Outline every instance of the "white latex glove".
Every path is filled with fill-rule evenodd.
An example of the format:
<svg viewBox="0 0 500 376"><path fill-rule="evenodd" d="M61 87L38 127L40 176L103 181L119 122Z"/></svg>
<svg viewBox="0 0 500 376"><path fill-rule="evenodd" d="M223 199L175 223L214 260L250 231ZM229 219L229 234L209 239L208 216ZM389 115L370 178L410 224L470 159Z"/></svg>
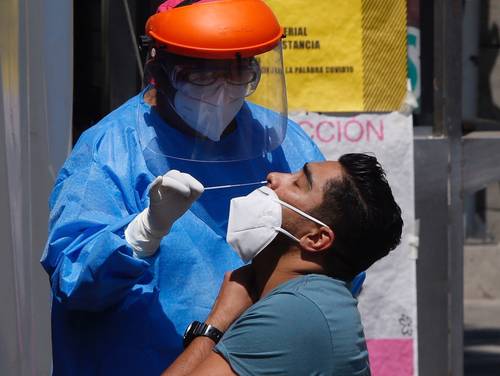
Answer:
<svg viewBox="0 0 500 376"><path fill-rule="evenodd" d="M150 206L143 211L130 223L125 231L125 237L127 241L134 249L134 255L139 258L149 257L157 251L160 241L169 231L174 222L183 215L200 196L203 192L204 188L202 184L189 174L183 173L176 170L170 170L165 175L157 177L151 185L149 190Z"/></svg>

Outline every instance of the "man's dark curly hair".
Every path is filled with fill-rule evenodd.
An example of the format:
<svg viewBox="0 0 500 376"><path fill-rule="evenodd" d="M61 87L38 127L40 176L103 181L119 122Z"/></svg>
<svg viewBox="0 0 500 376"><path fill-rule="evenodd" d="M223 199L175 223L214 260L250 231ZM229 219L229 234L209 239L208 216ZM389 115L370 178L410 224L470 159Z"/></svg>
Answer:
<svg viewBox="0 0 500 376"><path fill-rule="evenodd" d="M364 154L343 154L338 161L342 167L343 172L342 177L328 181L325 186L322 204L315 210L315 214L329 225L335 234L335 241L329 253L333 262L340 260L349 270L350 278L365 270L376 261L385 256L400 243L403 223L401 215L401 209L395 201L383 169L375 157Z"/></svg>

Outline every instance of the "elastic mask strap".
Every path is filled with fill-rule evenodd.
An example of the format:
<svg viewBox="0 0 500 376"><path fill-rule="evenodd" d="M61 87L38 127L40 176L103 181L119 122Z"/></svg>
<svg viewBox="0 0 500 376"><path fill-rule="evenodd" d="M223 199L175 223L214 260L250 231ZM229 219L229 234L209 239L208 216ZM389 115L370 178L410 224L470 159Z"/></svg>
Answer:
<svg viewBox="0 0 500 376"><path fill-rule="evenodd" d="M262 193L266 194L269 198L282 205L310 220L322 226L330 228L330 227L321 221L317 219L297 208L283 201L276 197L274 197L270 195L265 191L261 190ZM275 230L282 233L292 239L298 242L300 242L300 240L296 237L286 230L280 227L274 227Z"/></svg>
<svg viewBox="0 0 500 376"><path fill-rule="evenodd" d="M296 237L286 230L280 227L274 227L275 230L282 233L292 239L299 243L300 243L300 240Z"/></svg>
<svg viewBox="0 0 500 376"><path fill-rule="evenodd" d="M297 208L279 199L271 197L274 200L278 202L282 205L290 209L310 220L322 226L329 227L329 226L317 219Z"/></svg>

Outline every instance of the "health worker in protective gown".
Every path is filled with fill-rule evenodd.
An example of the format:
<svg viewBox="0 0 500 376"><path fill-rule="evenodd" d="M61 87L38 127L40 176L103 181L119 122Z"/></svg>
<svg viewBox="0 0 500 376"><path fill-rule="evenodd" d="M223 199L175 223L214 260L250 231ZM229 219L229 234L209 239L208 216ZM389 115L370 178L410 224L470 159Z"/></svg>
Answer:
<svg viewBox="0 0 500 376"><path fill-rule="evenodd" d="M49 275L53 296L52 313L53 375L159 375L182 350L182 334L193 320L205 320L225 273L241 266L242 261L225 240L230 199L247 194L257 188L271 171L289 172L299 169L307 162L323 160L321 153L298 125L288 120L281 48L282 29L270 9L260 0L168 0L147 22L146 31L151 41L146 69L150 84L141 92L82 134L58 176L50 200L49 238L41 262Z"/></svg>

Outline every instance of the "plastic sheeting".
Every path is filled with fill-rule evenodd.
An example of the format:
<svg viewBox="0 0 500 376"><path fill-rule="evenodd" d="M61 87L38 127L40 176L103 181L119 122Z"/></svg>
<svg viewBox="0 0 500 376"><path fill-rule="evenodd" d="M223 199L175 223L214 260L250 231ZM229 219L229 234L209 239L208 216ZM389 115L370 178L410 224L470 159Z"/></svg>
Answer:
<svg viewBox="0 0 500 376"><path fill-rule="evenodd" d="M46 236L48 212L47 199L57 171L64 160L70 147L72 92L72 2L60 2L53 0L1 0L0 5L0 189L3 194L0 198L0 237L3 242L2 261L0 265L0 296L2 307L0 311L0 375L49 375L51 370L50 335L50 296L47 278L39 263Z"/></svg>

